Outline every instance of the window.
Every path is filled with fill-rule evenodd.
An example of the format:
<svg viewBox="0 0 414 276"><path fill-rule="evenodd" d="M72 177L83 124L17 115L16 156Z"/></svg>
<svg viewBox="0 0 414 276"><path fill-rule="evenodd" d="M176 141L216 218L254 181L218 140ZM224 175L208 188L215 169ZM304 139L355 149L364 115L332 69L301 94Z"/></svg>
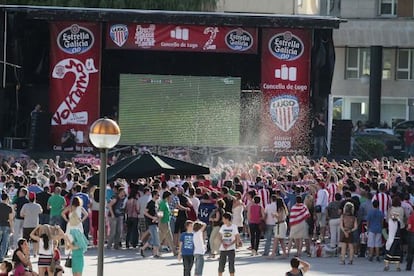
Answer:
<svg viewBox="0 0 414 276"><path fill-rule="evenodd" d="M413 80L414 78L414 67L413 69L414 61L414 49L398 49L397 58L397 79L400 80Z"/></svg>
<svg viewBox="0 0 414 276"><path fill-rule="evenodd" d="M358 79L365 75L365 76L369 76L370 72L370 49L366 48L348 47L346 53L346 79ZM392 74L391 70L393 57L393 53L391 49L383 48L383 66L382 79L387 80L392 79Z"/></svg>
<svg viewBox="0 0 414 276"><path fill-rule="evenodd" d="M369 75L370 59L370 53L369 48L347 48L347 57L346 78L349 79L358 79L364 75Z"/></svg>
<svg viewBox="0 0 414 276"><path fill-rule="evenodd" d="M383 64L382 79L385 80L390 80L393 78L391 69L392 67L392 62L395 58L395 53L390 49L383 49Z"/></svg>
<svg viewBox="0 0 414 276"><path fill-rule="evenodd" d="M397 12L397 1L399 0L379 0L379 14L383 16L395 16Z"/></svg>

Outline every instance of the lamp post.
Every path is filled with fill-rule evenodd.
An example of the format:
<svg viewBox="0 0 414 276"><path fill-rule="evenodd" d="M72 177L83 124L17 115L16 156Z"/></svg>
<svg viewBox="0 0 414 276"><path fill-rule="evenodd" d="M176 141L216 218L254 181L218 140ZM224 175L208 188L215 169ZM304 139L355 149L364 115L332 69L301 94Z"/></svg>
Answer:
<svg viewBox="0 0 414 276"><path fill-rule="evenodd" d="M119 141L121 133L119 127L115 121L107 118L101 118L93 123L90 129L89 137L92 144L100 150L100 179L99 184L100 188L99 197L99 212L98 255L98 263L97 276L103 276L104 252L105 207L106 197L107 167L106 169L108 149L113 148Z"/></svg>

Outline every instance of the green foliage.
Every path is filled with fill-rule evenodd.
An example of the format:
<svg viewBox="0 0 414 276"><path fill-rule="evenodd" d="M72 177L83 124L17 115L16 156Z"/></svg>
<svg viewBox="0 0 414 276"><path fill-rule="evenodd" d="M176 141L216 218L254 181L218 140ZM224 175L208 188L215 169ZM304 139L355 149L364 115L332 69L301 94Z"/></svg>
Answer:
<svg viewBox="0 0 414 276"><path fill-rule="evenodd" d="M162 10L192 11L197 11L214 10L216 6L217 0L0 0L0 4L19 5L27 5L50 6L79 7L106 8L129 9L139 9Z"/></svg>
<svg viewBox="0 0 414 276"><path fill-rule="evenodd" d="M370 137L365 137L361 136L363 137L356 137L354 146L353 155L360 160L371 160L375 158L380 158L384 156L385 148L385 144L381 140L372 138Z"/></svg>

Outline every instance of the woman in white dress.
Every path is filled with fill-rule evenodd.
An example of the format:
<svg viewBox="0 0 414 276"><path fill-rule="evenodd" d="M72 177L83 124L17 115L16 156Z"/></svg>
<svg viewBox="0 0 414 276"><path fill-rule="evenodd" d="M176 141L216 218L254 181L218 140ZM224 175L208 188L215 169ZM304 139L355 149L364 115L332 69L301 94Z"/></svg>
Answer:
<svg viewBox="0 0 414 276"><path fill-rule="evenodd" d="M243 231L243 225L244 219L243 214L245 207L241 199L242 197L241 193L240 192L236 192L234 196L235 196L236 200L235 199L233 203L232 210L233 216L232 223L236 225L238 228L239 233L242 233Z"/></svg>
<svg viewBox="0 0 414 276"><path fill-rule="evenodd" d="M272 253L269 257L274 257L276 252L275 252L278 244L279 242L282 250L283 255L283 257L287 257L287 254L285 245L285 241L287 233L287 226L286 219L288 214L288 210L282 198L277 198L276 204L277 206L277 211L274 215L276 222L276 224L274 228L274 240Z"/></svg>

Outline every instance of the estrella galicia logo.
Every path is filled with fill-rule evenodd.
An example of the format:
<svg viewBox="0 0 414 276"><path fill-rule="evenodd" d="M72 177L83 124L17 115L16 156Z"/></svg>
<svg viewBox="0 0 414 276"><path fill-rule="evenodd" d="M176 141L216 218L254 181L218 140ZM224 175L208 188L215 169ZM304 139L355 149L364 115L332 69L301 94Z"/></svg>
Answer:
<svg viewBox="0 0 414 276"><path fill-rule="evenodd" d="M301 39L293 34L289 30L283 33L279 33L275 35L270 39L268 47L273 56L281 60L288 61L292 61L297 59L303 54L304 50L304 45Z"/></svg>
<svg viewBox="0 0 414 276"><path fill-rule="evenodd" d="M113 42L119 47L122 47L126 42L128 38L129 33L127 25L121 24L115 24L110 27L110 37Z"/></svg>
<svg viewBox="0 0 414 276"><path fill-rule="evenodd" d="M76 25L78 24L74 24L67 28L66 28L60 32L57 38L57 43L60 49L66 53L71 54L81 54L86 52L91 49L94 43L94 36L92 32L88 29L82 26Z"/></svg>
<svg viewBox="0 0 414 276"><path fill-rule="evenodd" d="M252 47L254 42L253 40L253 36L247 31L241 28L237 28L239 29L235 29L228 32L225 37L225 41L228 47L233 50L238 51L246 51Z"/></svg>

